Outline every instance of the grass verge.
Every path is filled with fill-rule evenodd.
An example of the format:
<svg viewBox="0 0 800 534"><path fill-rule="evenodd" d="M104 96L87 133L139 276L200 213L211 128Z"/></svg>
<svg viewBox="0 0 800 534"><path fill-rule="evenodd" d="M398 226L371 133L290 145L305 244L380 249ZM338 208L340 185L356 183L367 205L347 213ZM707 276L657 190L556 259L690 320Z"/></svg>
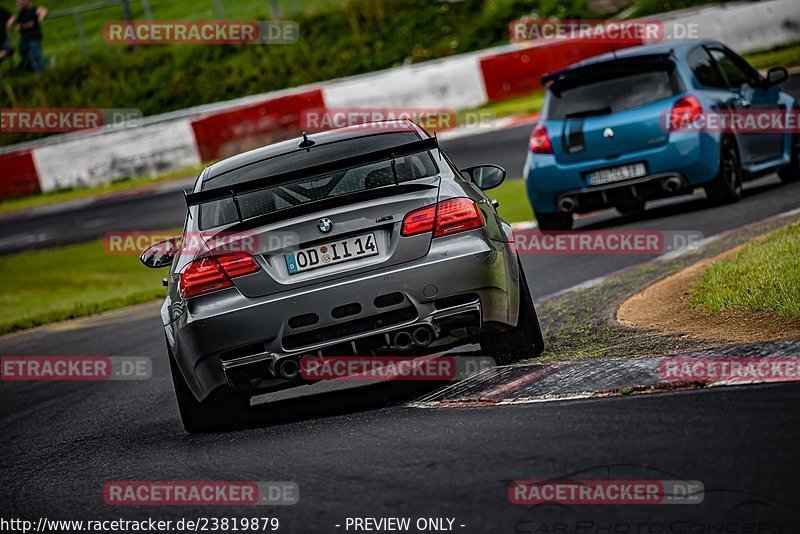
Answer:
<svg viewBox="0 0 800 534"><path fill-rule="evenodd" d="M731 344L727 341L714 339L700 339L663 333L651 329L627 327L616 321L618 306L628 298L668 275L690 266L703 258L713 257L766 233L786 226L787 220L781 219L769 221L744 229L682 256L661 261L648 262L620 272L600 284L548 298L537 299L537 311L548 346L547 353L530 363L545 363L567 360L573 361L594 358L623 358L670 354ZM800 222L795 215L791 220L796 226ZM530 278L531 283L535 283L535 278Z"/></svg>
<svg viewBox="0 0 800 534"><path fill-rule="evenodd" d="M486 192L490 198L496 199L499 203L498 211L502 218L510 223L534 220L534 216L525 189L525 182L521 179L507 179L505 182L495 189Z"/></svg>
<svg viewBox="0 0 800 534"><path fill-rule="evenodd" d="M0 213L15 211L31 207L45 205L123 190L131 190L147 187L151 184L183 178L198 174L204 166L172 172L153 178L129 178L106 185L83 189L72 189L0 201ZM464 126L486 114L496 118L533 113L541 110L545 94L543 90L537 90L530 94L472 109L459 111L456 115L456 124ZM763 69L779 65L789 67L800 65L800 40L787 45L746 55L747 60L756 68ZM527 206L527 199L523 204L518 196L510 195L505 199L505 208L501 206L500 211L509 221L513 222L532 219L532 214ZM522 191L511 186L508 190ZM498 200L502 194L498 190Z"/></svg>
<svg viewBox="0 0 800 534"><path fill-rule="evenodd" d="M701 277L694 289L692 303L695 307L713 312L738 311L750 313L771 312L786 318L800 318L800 240L800 223L795 223L772 234L763 239L749 243L733 256L710 266Z"/></svg>
<svg viewBox="0 0 800 534"><path fill-rule="evenodd" d="M800 41L794 41L794 42L767 50L755 52L744 56L753 67L759 69L767 69L775 66L792 67L800 65Z"/></svg>
<svg viewBox="0 0 800 534"><path fill-rule="evenodd" d="M108 184L86 188L71 188L30 196L7 199L0 202L0 213L11 212L29 208L95 196L114 192L144 189L152 186L153 184L183 179L198 175L206 165L166 173L153 178L129 178L118 180Z"/></svg>
<svg viewBox="0 0 800 534"><path fill-rule="evenodd" d="M11 332L53 322L94 314L163 297L166 293L160 282L167 270L151 270L142 266L135 255L107 254L103 240L93 242L0 257L0 270L4 275L4 283L0 289L0 335ZM491 192L491 197L500 200L500 214L510 222L530 220L533 216L525 195L523 179L512 179Z"/></svg>
<svg viewBox="0 0 800 534"><path fill-rule="evenodd" d="M459 125L470 125L470 121L480 120L487 115L491 117L498 118L516 115L521 115L539 112L542 107L545 94L544 90L538 90L523 96L513 98L499 102L492 103L472 109L460 111L456 113L456 123Z"/></svg>
<svg viewBox="0 0 800 534"><path fill-rule="evenodd" d="M27 252L0 257L0 269L4 277L4 283L0 288L0 334L48 323L97 313L162 297L167 293L160 281L167 271L148 269L142 266L135 255L114 255L106 253L104 242L100 241L39 251Z"/></svg>

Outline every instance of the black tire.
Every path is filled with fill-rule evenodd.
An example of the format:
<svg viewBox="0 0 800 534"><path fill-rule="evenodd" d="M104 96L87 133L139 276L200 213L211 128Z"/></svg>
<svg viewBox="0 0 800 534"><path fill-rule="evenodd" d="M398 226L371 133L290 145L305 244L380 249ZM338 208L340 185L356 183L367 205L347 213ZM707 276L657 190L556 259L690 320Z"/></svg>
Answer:
<svg viewBox="0 0 800 534"><path fill-rule="evenodd" d="M170 367L178 406L183 425L186 431L191 434L244 428L247 423L247 413L249 398L241 393L235 393L219 399L201 402L197 401L185 380L182 373L170 351L169 355Z"/></svg>
<svg viewBox="0 0 800 534"><path fill-rule="evenodd" d="M718 175L712 182L705 186L706 195L711 202L717 204L723 204L737 202L742 197L742 170L736 145L732 138L726 136L722 141L720 149L720 166Z"/></svg>
<svg viewBox="0 0 800 534"><path fill-rule="evenodd" d="M530 291L521 265L519 265L520 275L520 295L519 316L517 325L513 328L504 332L485 334L480 339L481 348L484 355L494 357L498 365L510 364L526 358L532 358L538 356L544 351L545 346L541 328Z"/></svg>
<svg viewBox="0 0 800 534"><path fill-rule="evenodd" d="M778 176L783 183L790 183L800 181L800 134L795 132L792 136L792 157L790 165L779 169L778 172Z"/></svg>
<svg viewBox="0 0 800 534"><path fill-rule="evenodd" d="M572 230L573 218L571 214L557 213L542 213L540 214L535 214L539 229L544 231L557 230Z"/></svg>

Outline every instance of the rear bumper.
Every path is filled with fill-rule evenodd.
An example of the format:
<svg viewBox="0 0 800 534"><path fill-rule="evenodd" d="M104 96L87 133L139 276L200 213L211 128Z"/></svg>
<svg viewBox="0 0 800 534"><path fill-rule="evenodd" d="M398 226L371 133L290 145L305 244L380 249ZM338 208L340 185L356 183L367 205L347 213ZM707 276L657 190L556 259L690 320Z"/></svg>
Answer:
<svg viewBox="0 0 800 534"><path fill-rule="evenodd" d="M196 397L201 400L218 391L225 391L259 375L265 379L274 373L281 359L309 354L330 347L350 346L360 350L358 344L412 325L423 324L439 329L446 318L471 314L477 328L514 326L517 321L519 272L516 257L507 243L486 239L482 230L434 240L428 254L418 260L322 285L259 298L245 298L235 287L189 300L185 311L171 326L174 342L173 353ZM350 311L345 315L331 312L345 307ZM388 294L391 298L375 299Z"/></svg>
<svg viewBox="0 0 800 534"><path fill-rule="evenodd" d="M585 213L630 202L652 200L685 193L690 193L692 189L685 177L677 173L665 173L612 184L590 187L563 192L556 197L556 205L561 212L568 213Z"/></svg>
<svg viewBox="0 0 800 534"><path fill-rule="evenodd" d="M612 158L570 163L559 163L553 155L542 155L529 153L524 170L528 195L535 212L546 213L560 212L559 201L569 195L578 195L584 206L570 211L580 213L614 206L614 202L637 199L650 200L687 192L712 180L718 174L719 146L717 137L704 133L673 133L666 144L653 148L625 154ZM596 170L640 162L644 162L649 175L642 178L598 186L588 184L588 174ZM665 179L675 176L681 181L681 187L672 191L664 186Z"/></svg>

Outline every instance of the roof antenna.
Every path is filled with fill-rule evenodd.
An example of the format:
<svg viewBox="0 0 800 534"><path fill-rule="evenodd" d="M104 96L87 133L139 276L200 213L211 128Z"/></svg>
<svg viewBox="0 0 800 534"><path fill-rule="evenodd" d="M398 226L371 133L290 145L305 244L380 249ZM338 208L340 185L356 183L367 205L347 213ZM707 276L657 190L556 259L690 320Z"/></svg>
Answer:
<svg viewBox="0 0 800 534"><path fill-rule="evenodd" d="M315 141L309 139L306 132L304 130L302 133L303 140L298 144L299 149L300 148L304 148L308 151L310 151L310 147L314 146L315 145Z"/></svg>

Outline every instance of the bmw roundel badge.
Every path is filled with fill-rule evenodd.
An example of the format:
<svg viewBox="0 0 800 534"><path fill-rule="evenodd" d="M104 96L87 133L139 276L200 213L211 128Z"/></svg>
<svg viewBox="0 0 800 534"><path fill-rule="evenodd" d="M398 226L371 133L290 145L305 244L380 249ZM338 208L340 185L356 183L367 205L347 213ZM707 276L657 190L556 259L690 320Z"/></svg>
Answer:
<svg viewBox="0 0 800 534"><path fill-rule="evenodd" d="M318 220L317 225L318 230L322 233L325 234L329 233L333 228L333 222L328 218L323 218Z"/></svg>

